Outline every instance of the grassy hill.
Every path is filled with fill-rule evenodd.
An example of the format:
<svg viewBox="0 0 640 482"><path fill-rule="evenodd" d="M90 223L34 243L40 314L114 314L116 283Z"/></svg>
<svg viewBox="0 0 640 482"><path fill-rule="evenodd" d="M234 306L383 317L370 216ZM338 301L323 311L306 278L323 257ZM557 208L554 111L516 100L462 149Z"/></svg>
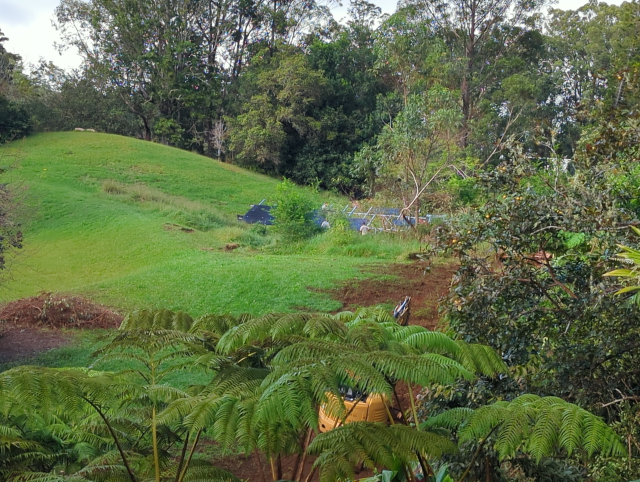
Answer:
<svg viewBox="0 0 640 482"><path fill-rule="evenodd" d="M337 309L339 304L306 288L329 288L335 281L359 275L359 268L368 260L338 255L277 255L245 248L229 252L223 250L226 243L235 242L248 246L260 244L260 236L235 220L235 214L245 212L249 205L272 197L277 181L206 157L156 144L113 135L83 132L39 134L0 149L0 164L9 165L16 156L19 161L6 177L19 189L24 188L23 203L26 207L25 248L14 261L8 278L0 286L0 300L10 300L33 295L42 290L80 293L101 302L124 308L162 307L185 310L194 315L206 312L264 312L304 306L319 310Z"/></svg>

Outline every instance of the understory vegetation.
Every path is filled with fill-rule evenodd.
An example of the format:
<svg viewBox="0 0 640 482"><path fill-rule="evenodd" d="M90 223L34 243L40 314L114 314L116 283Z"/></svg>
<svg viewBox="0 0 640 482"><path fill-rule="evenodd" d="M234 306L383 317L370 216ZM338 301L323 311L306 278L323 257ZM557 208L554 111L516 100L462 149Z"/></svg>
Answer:
<svg viewBox="0 0 640 482"><path fill-rule="evenodd" d="M513 460L516 453L529 455L536 464L560 453L579 463L595 456L612 457L623 455L626 447L610 427L590 413L559 398L527 395L478 407L444 410L420 424L414 403L404 407L398 398L395 418L389 410L389 424L366 422L349 423L311 439L311 434L319 429L317 407L321 404L343 423L348 413L341 401L341 387L348 386L363 392L383 394L391 400L399 384L434 388L459 381L496 380L507 375L507 366L490 347L465 342L418 326L402 327L384 311L363 309L355 313L220 316L207 314L194 320L184 312L136 312L125 319L118 333L94 354L98 357L89 369L55 369L40 367L19 367L0 373L2 449L2 477L11 480L236 480L232 475L214 466L196 450L204 438L249 454L258 450L266 455L273 480L303 480L306 454L317 455L311 472L319 471L321 481L352 478L357 465L389 469L415 480L414 470L431 476L444 456L458 456L467 444L491 447L500 461ZM291 474L282 474L282 457L298 455ZM106 371L101 368L118 361L121 369ZM467 473L477 459L477 453L468 460Z"/></svg>

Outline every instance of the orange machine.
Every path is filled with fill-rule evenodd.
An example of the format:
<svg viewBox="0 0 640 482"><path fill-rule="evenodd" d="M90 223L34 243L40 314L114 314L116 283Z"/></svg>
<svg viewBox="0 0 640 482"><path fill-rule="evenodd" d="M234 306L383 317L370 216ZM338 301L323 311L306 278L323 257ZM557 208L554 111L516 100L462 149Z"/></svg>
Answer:
<svg viewBox="0 0 640 482"><path fill-rule="evenodd" d="M389 402L386 396L378 394L361 395L353 396L352 391L349 389L343 397L346 412L348 413L345 423L360 421L379 422L388 423L388 414ZM321 432L326 432L340 425L341 419L333 417L325 411L326 407L322 405L319 411L319 428Z"/></svg>

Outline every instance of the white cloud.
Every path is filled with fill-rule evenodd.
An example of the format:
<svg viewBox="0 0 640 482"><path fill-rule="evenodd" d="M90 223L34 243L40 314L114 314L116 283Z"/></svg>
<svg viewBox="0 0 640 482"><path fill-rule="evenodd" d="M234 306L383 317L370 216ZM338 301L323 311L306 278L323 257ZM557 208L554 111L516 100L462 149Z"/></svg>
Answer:
<svg viewBox="0 0 640 482"><path fill-rule="evenodd" d="M63 68L74 68L80 65L81 59L73 52L67 52L61 57L53 46L54 42L59 41L59 36L52 24L55 9L60 0L0 0L0 28L9 40L5 44L6 50L21 55L25 64L36 63L41 58L50 61Z"/></svg>
<svg viewBox="0 0 640 482"><path fill-rule="evenodd" d="M0 20L4 26L9 25L19 25L24 26L28 25L32 14L32 11L25 5L13 0L2 0L0 3Z"/></svg>

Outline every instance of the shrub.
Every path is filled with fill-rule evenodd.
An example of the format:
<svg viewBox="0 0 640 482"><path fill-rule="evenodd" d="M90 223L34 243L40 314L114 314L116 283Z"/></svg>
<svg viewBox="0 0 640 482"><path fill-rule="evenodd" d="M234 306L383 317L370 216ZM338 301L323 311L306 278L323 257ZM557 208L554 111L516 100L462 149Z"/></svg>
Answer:
<svg viewBox="0 0 640 482"><path fill-rule="evenodd" d="M288 242L294 242L309 238L320 232L320 228L313 222L313 215L314 203L305 193L292 182L286 179L276 187L275 206L271 212L274 217L274 228L282 237L283 241Z"/></svg>
<svg viewBox="0 0 640 482"><path fill-rule="evenodd" d="M31 129L31 123L29 115L26 109L21 105L11 101L3 97L0 97L0 144L16 138L21 138L27 135Z"/></svg>

